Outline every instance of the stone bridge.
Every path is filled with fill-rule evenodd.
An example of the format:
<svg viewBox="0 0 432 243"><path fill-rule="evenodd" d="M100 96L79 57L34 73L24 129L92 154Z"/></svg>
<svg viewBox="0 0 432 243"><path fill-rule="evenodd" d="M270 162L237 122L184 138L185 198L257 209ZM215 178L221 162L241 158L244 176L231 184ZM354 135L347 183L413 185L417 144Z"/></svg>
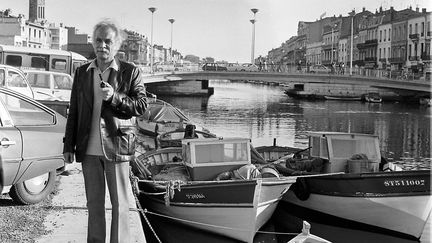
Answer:
<svg viewBox="0 0 432 243"><path fill-rule="evenodd" d="M395 93L401 96L431 97L431 80L400 80L359 76L338 75L332 74L317 74L295 73L250 72L205 71L198 71L196 72L158 73L152 75L148 75L145 79L146 85L158 93L165 92L172 94L180 94L186 91L185 95L189 95L193 94L198 95L212 94L212 89L208 85L208 80L242 80L281 84L289 87L298 84L313 84L327 88L331 86L337 87L348 86L364 90L366 86L372 89Z"/></svg>

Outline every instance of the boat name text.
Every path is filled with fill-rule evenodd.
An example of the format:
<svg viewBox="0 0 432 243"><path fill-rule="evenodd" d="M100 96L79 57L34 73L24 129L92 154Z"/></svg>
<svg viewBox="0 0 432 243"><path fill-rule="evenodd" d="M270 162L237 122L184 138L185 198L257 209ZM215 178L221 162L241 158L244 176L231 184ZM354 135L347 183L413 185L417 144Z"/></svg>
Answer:
<svg viewBox="0 0 432 243"><path fill-rule="evenodd" d="M195 193L197 194L186 194L186 197L189 199L204 199L205 197L204 195L200 193Z"/></svg>
<svg viewBox="0 0 432 243"><path fill-rule="evenodd" d="M417 179L415 180L388 180L384 181L384 185L385 187L400 186L425 186L425 180L423 179Z"/></svg>

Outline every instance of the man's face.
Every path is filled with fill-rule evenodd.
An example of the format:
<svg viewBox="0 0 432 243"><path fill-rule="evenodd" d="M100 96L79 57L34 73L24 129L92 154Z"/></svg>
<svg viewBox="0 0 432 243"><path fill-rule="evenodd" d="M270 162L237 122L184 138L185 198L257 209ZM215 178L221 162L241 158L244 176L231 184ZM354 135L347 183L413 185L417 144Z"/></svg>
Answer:
<svg viewBox="0 0 432 243"><path fill-rule="evenodd" d="M93 45L96 56L98 60L105 61L109 61L113 60L118 50L118 45L115 34L114 30L110 28L99 28L95 33L95 35L93 41Z"/></svg>

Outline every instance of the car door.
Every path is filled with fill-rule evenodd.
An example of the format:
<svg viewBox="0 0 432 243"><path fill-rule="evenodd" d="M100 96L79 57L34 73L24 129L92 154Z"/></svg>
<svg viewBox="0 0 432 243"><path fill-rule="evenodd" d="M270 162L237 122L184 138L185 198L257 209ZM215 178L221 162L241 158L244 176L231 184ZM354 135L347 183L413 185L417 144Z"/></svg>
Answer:
<svg viewBox="0 0 432 243"><path fill-rule="evenodd" d="M20 131L13 126L10 116L4 104L6 100L8 103L8 97L1 94L0 92L0 144L1 158L3 166L3 185L6 186L12 185L13 181L15 180L19 170L22 160L22 139Z"/></svg>
<svg viewBox="0 0 432 243"><path fill-rule="evenodd" d="M10 146L11 150L8 158L11 162L5 164L5 168L11 169L12 160L21 160L19 168L16 172L16 176L13 180L14 183L32 178L57 169L65 165L62 156L62 139L64 132L64 126L59 126L55 112L40 105L33 100L24 97L14 93L0 92L0 99L9 116L6 124L14 125L7 128L4 135L10 140L18 140L15 147ZM20 152L20 159L16 154L18 152Z"/></svg>

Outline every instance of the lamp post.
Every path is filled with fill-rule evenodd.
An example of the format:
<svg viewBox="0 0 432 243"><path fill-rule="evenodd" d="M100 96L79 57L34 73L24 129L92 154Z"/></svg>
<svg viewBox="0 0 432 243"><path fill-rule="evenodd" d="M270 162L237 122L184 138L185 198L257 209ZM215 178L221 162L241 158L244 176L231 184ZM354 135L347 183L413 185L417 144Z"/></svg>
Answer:
<svg viewBox="0 0 432 243"><path fill-rule="evenodd" d="M171 24L171 34L170 49L170 58L172 62L173 60L172 49L173 33L173 23L176 21L173 19L168 19L168 20Z"/></svg>
<svg viewBox="0 0 432 243"><path fill-rule="evenodd" d="M250 22L252 23L252 38L251 55L251 64L253 64L255 63L254 58L255 40L255 24L256 20L255 18L256 14L258 11L258 9L254 8L251 9L251 10L254 15L252 20L251 18Z"/></svg>
<svg viewBox="0 0 432 243"><path fill-rule="evenodd" d="M153 39L153 17L154 13L156 10L157 9L153 7L149 7L151 8L148 8L151 13L152 13L151 24L151 50L150 54L151 56L150 61L151 69L151 73L153 73L153 68L154 56Z"/></svg>

